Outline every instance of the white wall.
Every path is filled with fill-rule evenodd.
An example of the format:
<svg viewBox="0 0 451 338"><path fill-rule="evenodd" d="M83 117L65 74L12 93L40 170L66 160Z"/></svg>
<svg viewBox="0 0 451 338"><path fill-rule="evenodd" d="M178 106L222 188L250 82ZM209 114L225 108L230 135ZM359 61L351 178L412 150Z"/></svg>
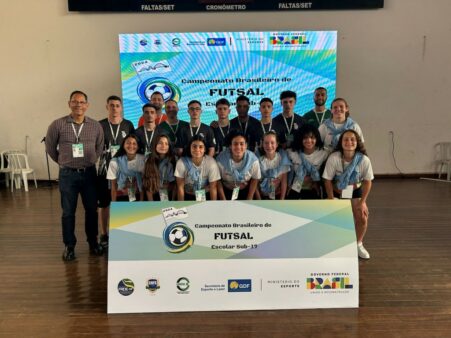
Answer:
<svg viewBox="0 0 451 338"><path fill-rule="evenodd" d="M397 174L391 155L391 139L388 133L392 129L395 135L397 164L404 173L433 173L433 145L440 141L451 141L451 118L446 101L451 95L451 19L451 0L385 0L385 9L366 11L282 12L168 14L133 13L109 14L83 14L67 12L67 0L23 1L18 2L1 0L0 5L1 72L0 85L0 150L25 147L25 136L29 136L28 149L32 166L36 168L38 178L45 179L47 175L44 147L40 142L52 120L69 113L67 105L69 92L77 88L88 93L91 105L87 115L97 119L105 117L104 100L111 94L121 94L117 35L120 33L198 31L323 30L339 30L337 94L348 99L353 117L362 127L376 174ZM52 179L57 177L57 166L51 162Z"/></svg>

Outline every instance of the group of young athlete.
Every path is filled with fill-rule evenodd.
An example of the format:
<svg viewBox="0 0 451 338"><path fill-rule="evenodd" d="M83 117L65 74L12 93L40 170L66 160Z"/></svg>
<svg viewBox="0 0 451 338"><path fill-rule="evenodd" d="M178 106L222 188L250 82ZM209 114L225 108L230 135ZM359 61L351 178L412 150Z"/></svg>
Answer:
<svg viewBox="0 0 451 338"><path fill-rule="evenodd" d="M285 91L279 94L283 112L272 119L273 101L269 98L263 98L260 102L260 120L249 115L250 101L246 96L239 96L236 101L237 118L229 120L230 104L227 99L219 99L216 104L217 120L208 125L201 123L202 105L195 99L188 104L189 122L182 121L177 118L178 109L177 102L171 100L164 102L162 95L156 91L152 96L150 102L144 105L139 128L134 131L132 125L121 117L119 123L110 117L99 122L104 126L105 150L100 162L105 181L110 183L106 193L110 193L112 201L216 200L273 199L328 199L341 198L350 199L356 227L359 257L368 259L369 255L362 243L368 222L367 198L370 191L373 177L372 167L364 146L362 132L358 124L351 118L347 102L339 97L332 101L331 110L326 109L327 91L321 87L314 91L315 108L301 116L293 112L297 97L295 92ZM110 97L106 104L121 104L119 97ZM119 132L123 135L120 146L116 143ZM128 126L126 134L121 126ZM166 114L162 114L164 104Z"/></svg>

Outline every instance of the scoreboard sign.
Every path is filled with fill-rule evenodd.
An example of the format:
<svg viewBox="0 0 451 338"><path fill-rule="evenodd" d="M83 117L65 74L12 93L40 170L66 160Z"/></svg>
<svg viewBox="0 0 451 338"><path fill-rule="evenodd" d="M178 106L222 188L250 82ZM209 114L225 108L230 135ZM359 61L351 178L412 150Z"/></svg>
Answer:
<svg viewBox="0 0 451 338"><path fill-rule="evenodd" d="M106 12L196 12L212 11L214 12L223 11L282 11L305 10L338 10L361 9L372 9L383 8L384 4L384 0L323 0L297 1L282 1L266 0L264 1L252 0L157 0L153 1L149 0L68 0L69 11Z"/></svg>

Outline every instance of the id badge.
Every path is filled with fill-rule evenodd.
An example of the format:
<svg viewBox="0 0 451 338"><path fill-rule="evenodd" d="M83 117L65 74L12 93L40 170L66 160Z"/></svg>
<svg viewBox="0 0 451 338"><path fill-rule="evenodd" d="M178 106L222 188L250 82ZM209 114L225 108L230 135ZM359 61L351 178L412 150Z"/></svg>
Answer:
<svg viewBox="0 0 451 338"><path fill-rule="evenodd" d="M145 157L146 159L150 156L151 152L151 151L146 149L145 152Z"/></svg>
<svg viewBox="0 0 451 338"><path fill-rule="evenodd" d="M298 193L300 193L302 188L302 183L299 179L295 179L295 180L291 188L293 190Z"/></svg>
<svg viewBox="0 0 451 338"><path fill-rule="evenodd" d="M120 149L120 146L118 145L111 145L110 147L111 157L114 157L119 149Z"/></svg>
<svg viewBox="0 0 451 338"><path fill-rule="evenodd" d="M135 188L133 187L129 187L128 189L128 193L129 201L132 202L136 201L136 197Z"/></svg>
<svg viewBox="0 0 451 338"><path fill-rule="evenodd" d="M77 143L79 144L72 144L72 150L73 158L80 158L84 157L84 148L82 143Z"/></svg>
<svg viewBox="0 0 451 338"><path fill-rule="evenodd" d="M195 195L196 201L206 201L206 193L205 189L200 189L202 190L197 190L195 191Z"/></svg>
<svg viewBox="0 0 451 338"><path fill-rule="evenodd" d="M269 197L271 200L275 200L276 196L276 195L275 191L276 192L274 180L275 179L271 179L270 186L270 190Z"/></svg>
<svg viewBox="0 0 451 338"><path fill-rule="evenodd" d="M352 199L353 191L353 185L349 185L344 189L342 190L341 194L341 198L346 199Z"/></svg>
<svg viewBox="0 0 451 338"><path fill-rule="evenodd" d="M287 146L290 146L291 144L294 140L294 135L292 134L286 134Z"/></svg>
<svg viewBox="0 0 451 338"><path fill-rule="evenodd" d="M168 194L168 190L166 189L160 189L159 192L160 201L169 201Z"/></svg>
<svg viewBox="0 0 451 338"><path fill-rule="evenodd" d="M231 200L236 200L238 199L240 190L239 187L235 187L233 190L233 191L232 195Z"/></svg>

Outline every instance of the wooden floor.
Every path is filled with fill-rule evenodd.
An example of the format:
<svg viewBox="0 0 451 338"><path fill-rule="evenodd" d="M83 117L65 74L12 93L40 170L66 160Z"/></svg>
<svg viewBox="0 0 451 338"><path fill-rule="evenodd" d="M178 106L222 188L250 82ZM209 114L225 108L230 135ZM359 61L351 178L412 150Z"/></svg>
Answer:
<svg viewBox="0 0 451 338"><path fill-rule="evenodd" d="M1 186L0 194L0 336L23 337L97 337L101 336L226 337L451 337L451 183L412 179L381 179L375 181L369 201L370 213L370 224L365 243L372 256L369 261L360 261L360 309L217 312L181 313L126 315L106 315L106 300L107 261L105 257L89 257L79 216L77 227L79 242L77 249L77 261L66 264L61 260L62 246L61 239L59 193L57 188L30 188L30 192L18 191L12 193Z"/></svg>

